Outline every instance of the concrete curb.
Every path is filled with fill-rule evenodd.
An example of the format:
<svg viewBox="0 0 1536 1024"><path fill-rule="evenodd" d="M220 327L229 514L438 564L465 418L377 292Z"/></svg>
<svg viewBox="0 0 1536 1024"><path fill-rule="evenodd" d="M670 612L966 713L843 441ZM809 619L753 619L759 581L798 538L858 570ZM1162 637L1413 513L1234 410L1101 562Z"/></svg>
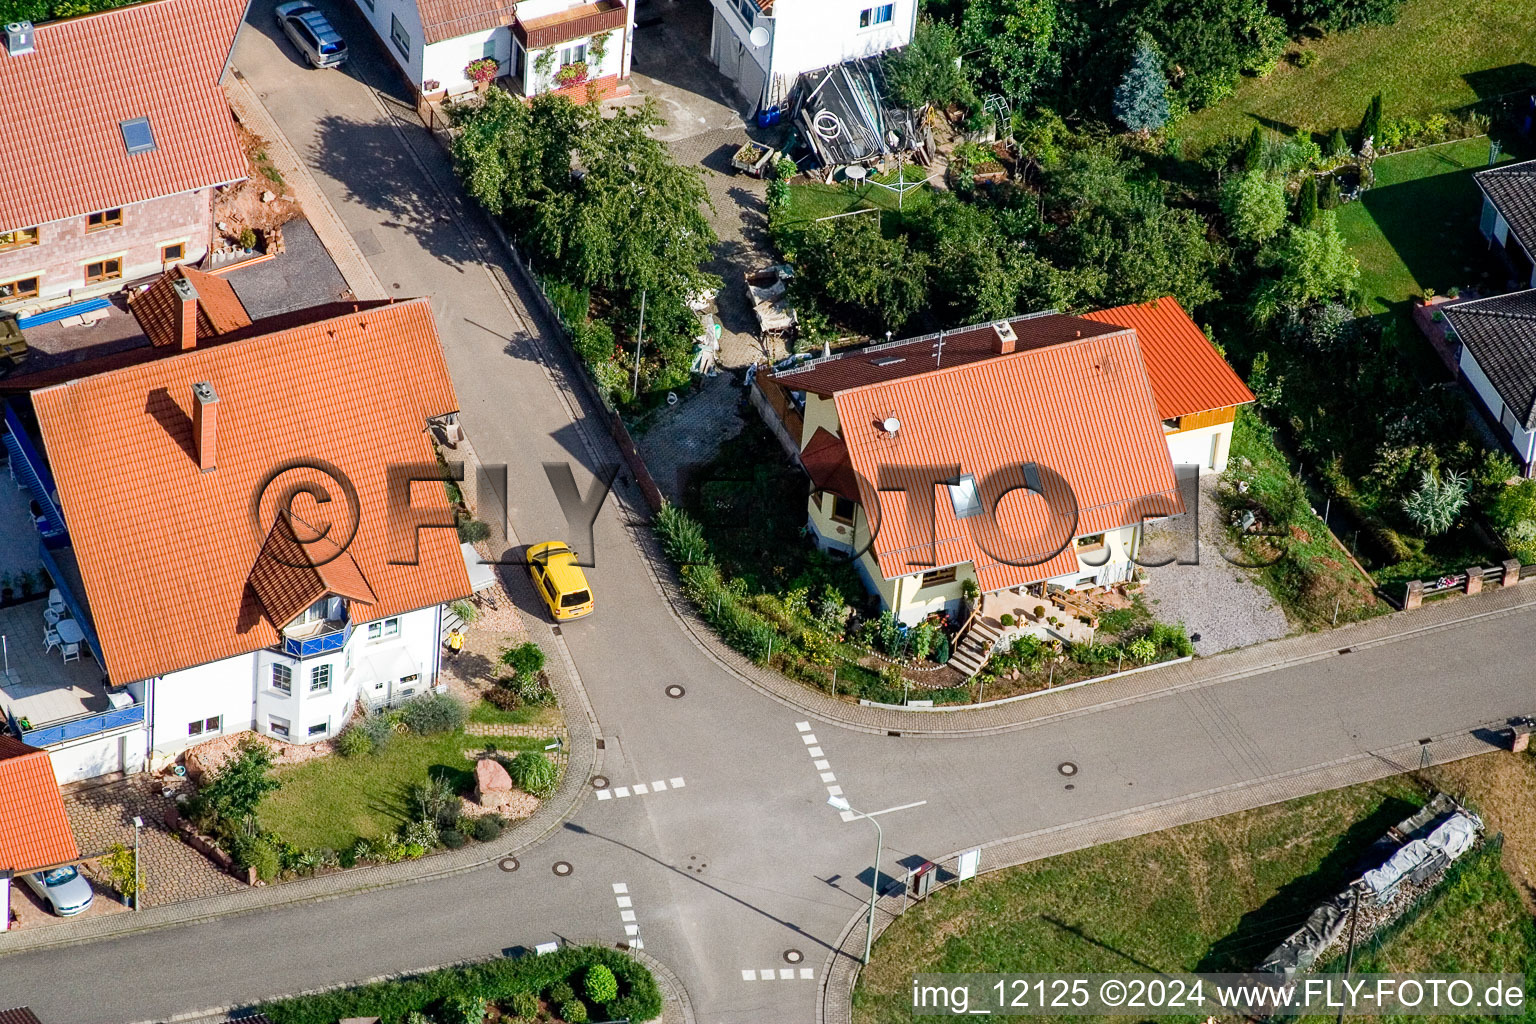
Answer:
<svg viewBox="0 0 1536 1024"><path fill-rule="evenodd" d="M983 843L982 875L1086 848L1400 774L1501 749L1469 732L1454 732L1377 751L1367 751L1328 762L1058 826L1054 826ZM851 1024L853 1017L852 997L859 976L867 918L867 909L850 917L823 968L816 1015L816 1024ZM900 885L878 898L874 930L877 937L904 912ZM934 862L953 874L960 852L956 851Z"/></svg>

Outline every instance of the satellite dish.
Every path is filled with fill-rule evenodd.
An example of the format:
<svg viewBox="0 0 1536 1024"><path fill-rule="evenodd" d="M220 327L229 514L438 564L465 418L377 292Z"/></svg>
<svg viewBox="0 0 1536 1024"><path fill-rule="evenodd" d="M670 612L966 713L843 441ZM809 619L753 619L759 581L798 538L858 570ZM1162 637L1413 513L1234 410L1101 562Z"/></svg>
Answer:
<svg viewBox="0 0 1536 1024"><path fill-rule="evenodd" d="M855 164L845 167L845 175L849 180L856 181L860 181L866 178L868 172L864 166Z"/></svg>
<svg viewBox="0 0 1536 1024"><path fill-rule="evenodd" d="M899 431L901 425L899 419L894 416L890 416L883 421L882 426L886 433L894 435Z"/></svg>
<svg viewBox="0 0 1536 1024"><path fill-rule="evenodd" d="M770 40L770 34L766 28L759 26L752 29L749 35L749 40L754 47L760 48L768 44Z"/></svg>

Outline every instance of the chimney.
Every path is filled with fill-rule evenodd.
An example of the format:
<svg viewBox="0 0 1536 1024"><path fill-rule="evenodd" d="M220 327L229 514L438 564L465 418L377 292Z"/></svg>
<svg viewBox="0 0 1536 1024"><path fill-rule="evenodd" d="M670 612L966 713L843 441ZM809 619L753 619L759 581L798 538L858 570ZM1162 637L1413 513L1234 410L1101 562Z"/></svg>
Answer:
<svg viewBox="0 0 1536 1024"><path fill-rule="evenodd" d="M993 340L993 351L997 354L1009 354L1016 351L1018 338L1010 322L1004 321L998 321L992 325L995 336Z"/></svg>
<svg viewBox="0 0 1536 1024"><path fill-rule="evenodd" d="M195 348L197 343L197 317L199 296L195 287L189 279L179 276L172 281L173 293L179 301L179 345L182 350L189 350Z"/></svg>
<svg viewBox="0 0 1536 1024"><path fill-rule="evenodd" d="M209 382L195 382L193 386L194 407L193 414L194 439L199 466L203 473L216 469L217 415L218 396Z"/></svg>
<svg viewBox="0 0 1536 1024"><path fill-rule="evenodd" d="M9 54L14 57L35 52L35 38L34 25L29 21L19 21L6 24L5 29L6 48Z"/></svg>

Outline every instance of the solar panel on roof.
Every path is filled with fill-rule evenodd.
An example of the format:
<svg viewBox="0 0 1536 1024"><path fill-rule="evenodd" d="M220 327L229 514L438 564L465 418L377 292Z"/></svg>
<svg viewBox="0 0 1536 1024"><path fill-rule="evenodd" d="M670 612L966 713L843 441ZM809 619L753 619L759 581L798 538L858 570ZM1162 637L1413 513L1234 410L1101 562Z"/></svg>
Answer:
<svg viewBox="0 0 1536 1024"><path fill-rule="evenodd" d="M156 147L156 142L148 117L141 117L120 122L120 128L126 150L129 155L153 151Z"/></svg>

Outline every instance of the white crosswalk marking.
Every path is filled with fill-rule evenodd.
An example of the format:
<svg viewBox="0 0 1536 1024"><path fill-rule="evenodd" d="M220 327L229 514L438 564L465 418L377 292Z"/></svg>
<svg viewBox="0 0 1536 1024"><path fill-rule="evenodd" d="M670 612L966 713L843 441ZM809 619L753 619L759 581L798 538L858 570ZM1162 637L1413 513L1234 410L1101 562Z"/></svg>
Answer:
<svg viewBox="0 0 1536 1024"><path fill-rule="evenodd" d="M684 779L680 777L670 779L670 783L673 789L677 789L684 788L685 784Z"/></svg>
<svg viewBox="0 0 1536 1024"><path fill-rule="evenodd" d="M799 732L809 732L811 728L810 722L796 722L796 727Z"/></svg>
<svg viewBox="0 0 1536 1024"><path fill-rule="evenodd" d="M608 789L596 790L596 798L600 801L611 800L613 795Z"/></svg>

